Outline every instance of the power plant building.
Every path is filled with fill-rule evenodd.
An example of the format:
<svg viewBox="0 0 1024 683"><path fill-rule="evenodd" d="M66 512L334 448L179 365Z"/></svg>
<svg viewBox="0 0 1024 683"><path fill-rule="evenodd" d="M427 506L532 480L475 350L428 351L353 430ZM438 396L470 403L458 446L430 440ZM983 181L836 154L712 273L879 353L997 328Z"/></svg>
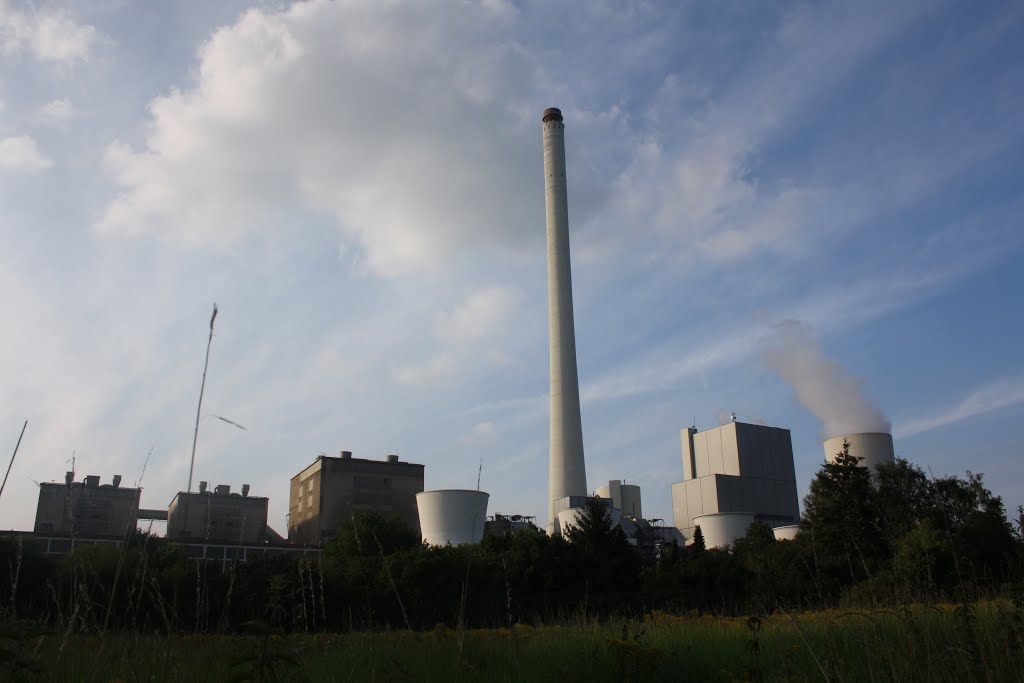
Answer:
<svg viewBox="0 0 1024 683"><path fill-rule="evenodd" d="M241 494L230 492L230 485L217 485L212 492L207 489L206 482L200 482L199 491L191 493L181 492L177 493L168 508L167 519L167 537L173 540L241 544L256 544L264 542L268 536L267 526L268 498L248 496L249 486L243 485Z"/></svg>
<svg viewBox="0 0 1024 683"><path fill-rule="evenodd" d="M291 479L289 502L288 541L293 544L320 545L334 538L339 527L359 512L374 512L386 517L396 516L417 533L421 530L415 495L424 491L424 465L400 461L397 455L390 455L383 461L355 458L350 451L342 451L339 457L321 456Z"/></svg>
<svg viewBox="0 0 1024 683"><path fill-rule="evenodd" d="M542 127L545 191L549 308L550 396L549 512L548 533L558 533L558 513L575 499L585 499L588 493L585 468L575 342L571 273L564 130L562 112L555 107L543 111Z"/></svg>
<svg viewBox="0 0 1024 683"><path fill-rule="evenodd" d="M673 522L686 539L691 539L696 518L704 515L739 512L752 514L755 520L764 522L773 527L798 523L799 519L799 506L790 431L786 429L735 422L700 432L690 427L681 431L684 479L672 485Z"/></svg>
<svg viewBox="0 0 1024 683"><path fill-rule="evenodd" d="M622 515L636 519L642 519L641 488L636 485L623 484L621 480L610 480L607 485L598 487L595 492L598 497L612 500L612 508L620 510Z"/></svg>
<svg viewBox="0 0 1024 683"><path fill-rule="evenodd" d="M64 483L41 483L34 527L35 534L49 534L94 537L122 537L136 527L141 493L140 488L120 488L120 475L113 476L111 484L100 485L100 477L93 475L86 476L83 482L74 482L74 472L68 472Z"/></svg>

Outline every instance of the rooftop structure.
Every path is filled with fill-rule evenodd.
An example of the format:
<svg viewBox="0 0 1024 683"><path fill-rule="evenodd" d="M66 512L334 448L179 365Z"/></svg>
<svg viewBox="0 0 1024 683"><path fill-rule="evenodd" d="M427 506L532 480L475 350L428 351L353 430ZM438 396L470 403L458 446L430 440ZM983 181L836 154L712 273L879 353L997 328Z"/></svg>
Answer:
<svg viewBox="0 0 1024 683"><path fill-rule="evenodd" d="M356 513L365 511L378 513L386 517L396 516L418 533L420 528L416 504L416 494L424 491L424 465L400 461L397 455L388 455L384 461L354 458L350 451L342 451L339 457L318 456L315 461L292 478L289 498L288 541L293 544L320 545L334 538L338 529Z"/></svg>

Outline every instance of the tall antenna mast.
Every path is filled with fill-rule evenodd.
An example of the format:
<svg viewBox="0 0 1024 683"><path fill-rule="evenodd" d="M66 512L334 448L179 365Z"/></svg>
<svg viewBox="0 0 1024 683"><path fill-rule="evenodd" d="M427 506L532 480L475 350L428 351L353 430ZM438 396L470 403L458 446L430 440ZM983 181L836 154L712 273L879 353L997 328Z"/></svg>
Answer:
<svg viewBox="0 0 1024 683"><path fill-rule="evenodd" d="M14 450L2 484L0 484L0 494L1 496L5 486L15 458L21 443L25 430L27 427L27 420L25 420ZM478 490L479 488L479 477L478 479Z"/></svg>
<svg viewBox="0 0 1024 683"><path fill-rule="evenodd" d="M218 313L218 308L214 301L213 309L209 325L209 334L205 357L200 391L195 423L190 465L188 484L186 495L184 511L184 524L187 529L189 518L189 501L193 476L197 438L203 397L214 328L214 323Z"/></svg>
<svg viewBox="0 0 1024 683"><path fill-rule="evenodd" d="M478 469L478 473L477 484L476 490L479 491L480 490L480 486L482 471L482 458L481 456Z"/></svg>

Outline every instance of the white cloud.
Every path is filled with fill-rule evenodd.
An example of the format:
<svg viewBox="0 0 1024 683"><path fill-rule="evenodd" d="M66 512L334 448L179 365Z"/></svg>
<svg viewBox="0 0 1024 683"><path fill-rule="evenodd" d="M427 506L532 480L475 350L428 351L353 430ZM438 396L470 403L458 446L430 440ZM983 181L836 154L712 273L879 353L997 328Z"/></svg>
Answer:
<svg viewBox="0 0 1024 683"><path fill-rule="evenodd" d="M53 162L40 151L34 139L25 135L0 139L0 169L13 170L22 170L32 172L44 170L53 166Z"/></svg>
<svg viewBox="0 0 1024 683"><path fill-rule="evenodd" d="M539 139L539 120L519 116L531 96L533 63L500 33L515 16L475 4L394 6L373 2L336 3L314 0L280 12L249 10L236 24L218 30L200 51L196 85L153 100L149 130L143 150L115 141L106 152L105 165L122 190L96 226L104 234L150 234L186 246L227 246L254 231L277 229L288 211L313 211L333 216L343 235L365 250L368 266L377 273L393 274L440 269L453 250L491 242L511 244L542 235L539 202L523 201L541 196L535 149L522 141Z"/></svg>
<svg viewBox="0 0 1024 683"><path fill-rule="evenodd" d="M78 114L72 102L68 99L64 98L50 101L39 108L37 117L41 122L59 127L65 126Z"/></svg>
<svg viewBox="0 0 1024 683"><path fill-rule="evenodd" d="M68 64L87 59L99 36L94 26L75 22L65 11L48 8L20 12L10 8L5 0L0 0L0 50L13 55L27 50L40 62Z"/></svg>
<svg viewBox="0 0 1024 683"><path fill-rule="evenodd" d="M476 361L485 360L494 364L507 365L511 360L494 345L503 337L509 320L521 300L521 293L517 288L496 286L473 291L461 302L450 309L437 314L434 323L434 337L438 348L426 362L397 369L392 375L396 382L409 385L423 385L450 378L460 370L473 366Z"/></svg>
<svg viewBox="0 0 1024 683"><path fill-rule="evenodd" d="M514 306L518 304L521 298L520 290L510 287L491 287L473 292L461 303L452 310L438 315L435 328L437 335L441 340L453 343L471 342L490 336L494 336Z"/></svg>
<svg viewBox="0 0 1024 683"><path fill-rule="evenodd" d="M483 421L475 424L468 432L457 439L457 442L463 445L476 445L493 440L498 432L494 421Z"/></svg>
<svg viewBox="0 0 1024 683"><path fill-rule="evenodd" d="M450 355L442 353L423 365L398 368L392 374L394 380L400 384L416 386L430 384L449 377L454 374L456 367L453 359Z"/></svg>
<svg viewBox="0 0 1024 683"><path fill-rule="evenodd" d="M974 391L962 400L958 405L934 415L921 417L898 423L894 431L897 437L908 437L933 430L990 412L1024 403L1024 374L997 380Z"/></svg>

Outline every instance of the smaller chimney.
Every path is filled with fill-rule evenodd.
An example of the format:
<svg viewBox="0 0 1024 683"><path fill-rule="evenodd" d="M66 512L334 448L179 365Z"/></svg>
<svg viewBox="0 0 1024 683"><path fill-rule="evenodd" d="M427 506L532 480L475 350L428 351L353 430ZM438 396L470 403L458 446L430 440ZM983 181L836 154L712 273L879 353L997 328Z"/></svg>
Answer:
<svg viewBox="0 0 1024 683"><path fill-rule="evenodd" d="M65 477L65 481L66 485L70 485L74 482L74 478L75 474L73 471L67 471Z"/></svg>
<svg viewBox="0 0 1024 683"><path fill-rule="evenodd" d="M341 452L340 450L340 455L341 459L345 460L353 458L352 457L352 452L347 450L342 450Z"/></svg>
<svg viewBox="0 0 1024 683"><path fill-rule="evenodd" d="M208 483L207 481L200 481L199 484L199 493L206 493L207 489Z"/></svg>
<svg viewBox="0 0 1024 683"><path fill-rule="evenodd" d="M389 463L398 463L399 461L399 456L396 454L387 455L386 460Z"/></svg>
<svg viewBox="0 0 1024 683"><path fill-rule="evenodd" d="M249 493L250 489L250 485L248 484L243 484L241 488L241 493L242 497L247 497Z"/></svg>
<svg viewBox="0 0 1024 683"><path fill-rule="evenodd" d="M93 487L99 487L100 477L97 475L87 475L85 478L85 482L86 486Z"/></svg>
<svg viewBox="0 0 1024 683"><path fill-rule="evenodd" d="M114 488L118 488L120 485L122 477L118 474L119 475L113 475L112 480L112 484Z"/></svg>
<svg viewBox="0 0 1024 683"><path fill-rule="evenodd" d="M221 484L216 486L213 492L218 495L226 495L230 494L230 485Z"/></svg>

